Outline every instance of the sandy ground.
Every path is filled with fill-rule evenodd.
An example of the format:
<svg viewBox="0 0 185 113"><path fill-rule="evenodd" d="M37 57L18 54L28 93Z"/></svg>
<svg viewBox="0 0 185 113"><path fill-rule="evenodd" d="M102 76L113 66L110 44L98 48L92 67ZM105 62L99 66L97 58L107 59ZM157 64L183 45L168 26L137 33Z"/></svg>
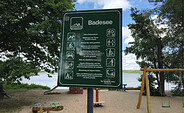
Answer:
<svg viewBox="0 0 185 113"><path fill-rule="evenodd" d="M10 99L6 99L0 100L0 110L1 108L2 103L4 103L9 102L13 104L18 104L18 103L26 101L25 103L29 102L33 104L30 106L24 106L18 110L16 109L12 112L23 113L32 113L31 110L32 110L32 106L37 103L41 103L43 106L47 106L51 104L50 103L54 102L58 102L59 104L64 106L64 110L60 111L51 111L51 113L86 113L87 111L87 92L88 91L84 90L83 94L68 94L68 90L56 90L53 92L59 92L62 94L43 95L44 91L45 90L28 90L30 91L19 93L21 92L10 95L13 97ZM136 109L136 107L138 100L139 95L139 91L129 91L125 92L117 91L108 91L103 90L99 91L99 97L100 101L104 101L103 106L105 107L100 107L94 108L94 113L147 113L147 107L146 96L143 96L142 100L141 107L140 109ZM184 113L183 102L182 97L171 97L171 108L162 108L161 105L162 107L161 97L153 97L152 95L151 99L151 103L152 113ZM169 101L164 98L163 98L165 104ZM94 93L94 98L95 96L95 91ZM95 97L94 100L95 102Z"/></svg>

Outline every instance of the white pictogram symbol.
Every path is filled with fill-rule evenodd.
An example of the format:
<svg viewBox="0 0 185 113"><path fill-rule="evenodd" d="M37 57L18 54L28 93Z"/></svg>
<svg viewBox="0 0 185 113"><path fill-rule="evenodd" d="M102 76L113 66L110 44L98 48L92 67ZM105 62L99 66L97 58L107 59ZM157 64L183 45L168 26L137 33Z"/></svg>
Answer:
<svg viewBox="0 0 185 113"><path fill-rule="evenodd" d="M109 57L114 57L115 55L115 49L113 48L110 48L106 49L106 56Z"/></svg>
<svg viewBox="0 0 185 113"><path fill-rule="evenodd" d="M67 51L66 54L66 59L74 59L75 54L74 51Z"/></svg>
<svg viewBox="0 0 185 113"><path fill-rule="evenodd" d="M115 65L115 59L113 58L107 58L106 61L106 66L109 67L114 67Z"/></svg>
<svg viewBox="0 0 185 113"><path fill-rule="evenodd" d="M73 69L74 67L74 61L66 61L65 65L65 69Z"/></svg>
<svg viewBox="0 0 185 113"><path fill-rule="evenodd" d="M116 35L116 30L112 28L110 28L106 30L106 33L107 37L115 37Z"/></svg>
<svg viewBox="0 0 185 113"><path fill-rule="evenodd" d="M67 50L74 50L75 48L74 42L67 42Z"/></svg>
<svg viewBox="0 0 185 113"><path fill-rule="evenodd" d="M111 68L107 68L109 69L106 69L106 77L115 77L115 69Z"/></svg>
<svg viewBox="0 0 185 113"><path fill-rule="evenodd" d="M73 78L73 71L66 71L64 77L64 79L72 80Z"/></svg>
<svg viewBox="0 0 185 113"><path fill-rule="evenodd" d="M81 17L72 17L70 20L70 29L73 30L79 30L83 29L83 18Z"/></svg>
<svg viewBox="0 0 185 113"><path fill-rule="evenodd" d="M114 47L115 45L115 39L113 38L108 38L106 41L107 47Z"/></svg>
<svg viewBox="0 0 185 113"><path fill-rule="evenodd" d="M67 40L70 41L75 41L76 35L74 32L69 32L67 35Z"/></svg>

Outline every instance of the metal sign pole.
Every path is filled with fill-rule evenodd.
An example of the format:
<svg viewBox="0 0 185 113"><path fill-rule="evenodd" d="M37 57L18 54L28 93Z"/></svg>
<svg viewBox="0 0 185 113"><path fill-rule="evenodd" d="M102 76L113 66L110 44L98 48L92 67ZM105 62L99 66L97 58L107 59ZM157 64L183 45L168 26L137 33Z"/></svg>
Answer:
<svg viewBox="0 0 185 113"><path fill-rule="evenodd" d="M87 97L87 113L93 113L93 88L88 88Z"/></svg>

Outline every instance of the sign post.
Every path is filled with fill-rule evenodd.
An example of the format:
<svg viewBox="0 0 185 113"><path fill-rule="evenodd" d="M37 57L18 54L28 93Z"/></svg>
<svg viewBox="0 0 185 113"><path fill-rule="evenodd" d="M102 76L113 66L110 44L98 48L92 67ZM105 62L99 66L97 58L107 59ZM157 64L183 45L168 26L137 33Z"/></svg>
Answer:
<svg viewBox="0 0 185 113"><path fill-rule="evenodd" d="M93 88L88 88L87 97L87 113L93 113Z"/></svg>
<svg viewBox="0 0 185 113"><path fill-rule="evenodd" d="M87 87L88 91L87 113L93 113L93 88L113 88L122 89L122 9L108 9L106 10L100 10L78 11L69 11L63 13L62 28L62 36L60 56L60 60L58 81L57 86L76 87Z"/></svg>

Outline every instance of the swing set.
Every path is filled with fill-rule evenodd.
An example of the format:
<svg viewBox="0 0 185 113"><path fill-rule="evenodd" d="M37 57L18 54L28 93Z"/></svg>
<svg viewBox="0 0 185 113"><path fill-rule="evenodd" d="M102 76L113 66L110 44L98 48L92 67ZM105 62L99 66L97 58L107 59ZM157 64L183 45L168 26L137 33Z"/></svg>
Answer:
<svg viewBox="0 0 185 113"><path fill-rule="evenodd" d="M144 83L146 80L146 87L147 101L147 109L148 113L151 113L151 107L150 92L149 85L148 72L184 72L184 69L147 69L146 65L145 67L140 69L142 72L143 70L143 74L141 88L139 96L138 104L137 105L137 109L139 109L141 104L142 96L144 88ZM164 105L162 101L162 107L165 108L170 108L170 102L169 100L169 105Z"/></svg>

